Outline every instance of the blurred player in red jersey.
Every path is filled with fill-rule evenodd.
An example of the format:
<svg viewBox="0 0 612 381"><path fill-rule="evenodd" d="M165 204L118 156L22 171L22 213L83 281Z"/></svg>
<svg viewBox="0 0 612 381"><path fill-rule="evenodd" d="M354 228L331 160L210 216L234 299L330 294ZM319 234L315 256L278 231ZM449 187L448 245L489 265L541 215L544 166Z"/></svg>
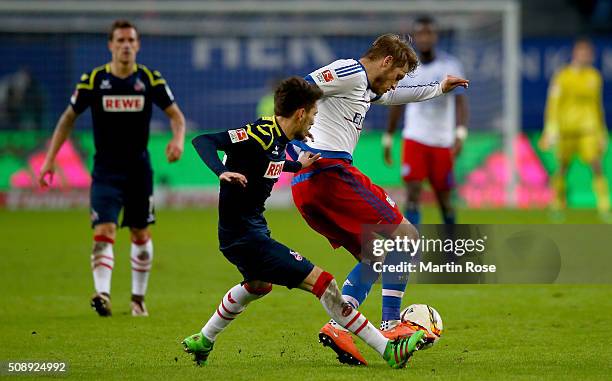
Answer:
<svg viewBox="0 0 612 381"><path fill-rule="evenodd" d="M462 88L446 97L434 99L430 101L390 107L387 131L383 138L384 156L386 164L392 164L391 151L393 135L398 121L405 112L403 130L403 147L401 163L401 175L406 184L406 197L405 216L413 225L420 224L420 199L423 180L428 179L435 193L441 212L444 224L455 224L455 212L452 202L451 194L454 187L453 165L455 157L460 154L467 135L468 103ZM455 57L436 49L438 38L436 22L431 17L421 17L414 22L413 34L415 43L421 64L412 76L405 78L398 84L408 86L414 84L441 81L449 74L463 77L463 66Z"/></svg>

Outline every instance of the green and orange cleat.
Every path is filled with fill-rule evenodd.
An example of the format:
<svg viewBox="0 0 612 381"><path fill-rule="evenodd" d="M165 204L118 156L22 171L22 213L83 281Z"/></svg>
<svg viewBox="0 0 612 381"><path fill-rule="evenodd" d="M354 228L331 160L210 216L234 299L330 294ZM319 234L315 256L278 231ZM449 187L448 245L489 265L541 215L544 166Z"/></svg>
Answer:
<svg viewBox="0 0 612 381"><path fill-rule="evenodd" d="M390 366L395 369L405 368L408 361L415 351L419 350L425 343L425 331L418 331L408 337L401 337L393 341L389 341L385 350L383 357Z"/></svg>
<svg viewBox="0 0 612 381"><path fill-rule="evenodd" d="M184 347L184 351L190 354L194 354L194 361L198 366L202 366L207 364L207 360L210 353L213 349L214 342L209 340L201 333L196 333L184 339L182 343Z"/></svg>

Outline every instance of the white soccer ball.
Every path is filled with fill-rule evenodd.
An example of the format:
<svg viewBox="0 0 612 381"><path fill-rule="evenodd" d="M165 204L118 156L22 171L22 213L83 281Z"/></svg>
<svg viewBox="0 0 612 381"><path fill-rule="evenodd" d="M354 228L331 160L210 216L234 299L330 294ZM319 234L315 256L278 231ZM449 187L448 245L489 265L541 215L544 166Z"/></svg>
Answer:
<svg viewBox="0 0 612 381"><path fill-rule="evenodd" d="M402 322L412 325L415 329L419 329L423 330L427 333L427 337L431 340L429 344L433 345L440 337L443 330L443 323L440 314L431 306L423 304L412 304L403 310L400 316Z"/></svg>

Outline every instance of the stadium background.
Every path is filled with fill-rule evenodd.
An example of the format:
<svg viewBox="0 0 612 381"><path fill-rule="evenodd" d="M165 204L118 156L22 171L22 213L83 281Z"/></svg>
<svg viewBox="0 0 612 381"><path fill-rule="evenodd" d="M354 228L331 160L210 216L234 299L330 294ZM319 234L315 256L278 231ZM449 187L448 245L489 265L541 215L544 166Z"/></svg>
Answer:
<svg viewBox="0 0 612 381"><path fill-rule="evenodd" d="M501 22L494 17L468 31L473 35L458 40L454 29L445 27L444 21L453 15L444 14L440 17L442 33L440 48L454 53L466 61L466 74L473 83L468 93L471 112L471 134L457 164L456 177L460 186L457 196L461 206L474 207L517 206L523 208L544 208L552 197L547 178L556 165L551 154L540 152L534 143L541 132L547 85L554 71L569 60L572 42L577 35L591 32L597 49L596 65L603 73L605 109L612 110L612 37L606 33L606 1L593 2L590 8L579 2L516 2L522 9L520 48L520 136L515 136L516 203L511 206L507 185L509 178L504 168L508 160L499 126L503 80ZM59 11L48 18L32 12L22 15L0 14L5 28L0 35L0 166L0 205L11 208L24 208L86 206L93 146L90 131L91 123L89 110L79 119L74 137L59 157L56 192L39 193L36 189L34 179L56 120L66 106L79 75L109 60L104 31L110 15ZM166 29L149 27L163 20L163 15L145 11L132 17L145 26L138 61L163 72L188 120L189 139L199 132L237 127L255 117L258 102L268 94L276 79L289 75L304 75L314 68L341 57L358 57L371 41L373 35L352 33L350 22L333 34L308 36L308 30L273 34L254 30L228 36L210 26L201 33L169 33ZM150 148L154 160L157 204L179 207L210 206L215 200L216 179L199 162L187 144L185 158L172 167L163 162L163 148L169 136L167 122L157 109L152 124L153 133ZM384 166L379 145L381 132L385 127L386 109L381 106L373 106L365 122L365 128L354 161L378 183L385 186L397 199L401 186L397 159L393 168ZM593 207L595 202L590 187L590 172L577 162L569 172L569 205L573 207ZM388 21L402 33L409 32L411 15L400 15ZM282 189L275 205L289 205L286 176L277 187ZM260 14L260 20L250 20L248 15L239 15L260 28L270 21ZM173 15L176 25L198 22L183 15ZM201 21L203 25L221 23L232 14L225 14L218 21L208 17ZM612 171L612 156L606 154L605 161L608 174ZM612 111L606 114L608 125L612 125ZM555 3L554 16L545 11ZM341 20L350 20L351 14L337 16ZM67 31L56 25L66 22ZM98 33L79 31L100 29ZM559 25L558 17L568 21ZM399 156L399 141L394 153ZM295 22L305 22L298 15Z"/></svg>
<svg viewBox="0 0 612 381"><path fill-rule="evenodd" d="M428 303L440 311L446 328L442 340L431 350L415 355L406 371L393 372L362 343L357 344L370 363L366 368L346 368L316 342L316 334L327 317L311 295L278 287L264 300L254 304L219 338L207 369L197 369L181 351L180 339L197 330L218 304L220 295L241 279L237 271L219 252L217 239L216 180L187 145L180 163L166 164L163 150L170 136L165 118L156 111L150 145L155 171L158 222L153 229L155 256L147 300L151 317L136 322L129 314L130 278L128 230L120 229L116 242L112 289L113 318L101 320L89 307L92 285L89 258L92 246L88 211L88 187L93 145L88 112L80 118L75 133L60 155L56 189L42 193L32 184L53 128L82 72L108 61L105 32L114 18L124 16L134 20L143 32L139 61L163 72L188 120L188 139L200 132L239 126L255 116L257 102L267 94L276 77L305 73L335 57L360 55L374 35L367 30L408 31L412 14L360 15L358 22L343 1L323 2L331 8L346 7L346 14L284 17L237 14L187 15L153 10L156 6L175 7L176 1L1 1L0 6L0 288L0 376L7 360L68 361L68 379L153 379L376 380L413 379L484 380L492 379L609 380L612 373L612 287L586 275L579 284L409 284L403 304ZM473 57L469 66L472 131L457 166L460 224L518 224L517 229L531 229L524 224L550 224L545 206L550 197L548 176L555 164L551 155L538 151L534 143L540 134L547 83L555 69L567 61L574 38L585 32L593 37L597 47L597 63L604 76L608 126L612 126L612 0L506 0L520 10L520 116L516 152L521 208L508 209L505 141L496 122L502 107L500 87L505 61L500 54L501 20L486 16L473 18L458 40L465 42L459 53ZM327 241L307 226L292 205L285 177L266 216L275 237L341 279L355 264L343 249L332 251ZM590 188L590 172L581 164L573 164L570 177L570 208L565 223L582 225L567 237L584 249L569 253L575 261L563 265L573 273L576 263L600 254L601 262L586 264L605 272L610 259L606 239L594 240L590 224L600 223ZM398 167L383 166L380 139L386 116L385 108L373 105L355 155L357 166L402 200ZM431 12L448 30L443 33L443 47L452 50L459 19L453 10ZM380 317L380 287L375 285L367 302L359 309L377 324ZM519 247L524 262L539 264L540 244ZM431 205L422 210L425 224L440 221L437 209ZM222 7L257 6L260 2L223 0ZM458 1L475 9L498 1ZM605 166L610 177L612 158L608 151ZM132 12L117 14L114 7L134 8ZM320 37L313 29L337 30ZM267 28L277 28L276 36L265 35ZM279 1L280 6L289 7L299 2ZM413 2L435 7L436 1ZM368 1L372 7L389 1ZM322 2L300 1L304 6Z"/></svg>

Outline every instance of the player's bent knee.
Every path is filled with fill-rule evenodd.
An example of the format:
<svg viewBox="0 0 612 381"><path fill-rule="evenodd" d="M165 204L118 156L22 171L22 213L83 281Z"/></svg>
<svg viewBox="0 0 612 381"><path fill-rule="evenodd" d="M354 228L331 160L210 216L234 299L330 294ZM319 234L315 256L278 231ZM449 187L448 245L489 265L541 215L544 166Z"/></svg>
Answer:
<svg viewBox="0 0 612 381"><path fill-rule="evenodd" d="M116 225L113 223L103 223L101 224L95 225L94 230L94 235L97 236L103 236L111 239L114 240L116 235Z"/></svg>
<svg viewBox="0 0 612 381"><path fill-rule="evenodd" d="M131 234L131 238L133 242L137 243L139 242L143 242L143 243L149 240L150 236L150 232L148 228L140 229L135 228L131 228L130 230Z"/></svg>
<svg viewBox="0 0 612 381"><path fill-rule="evenodd" d="M335 282L333 275L325 271L322 271L315 282L311 292L318 298L320 299L323 294L330 284L330 283Z"/></svg>
<svg viewBox="0 0 612 381"><path fill-rule="evenodd" d="M255 295L264 296L271 292L272 288L272 284L268 282L256 281L250 281L248 282L244 282L243 285L247 292Z"/></svg>

